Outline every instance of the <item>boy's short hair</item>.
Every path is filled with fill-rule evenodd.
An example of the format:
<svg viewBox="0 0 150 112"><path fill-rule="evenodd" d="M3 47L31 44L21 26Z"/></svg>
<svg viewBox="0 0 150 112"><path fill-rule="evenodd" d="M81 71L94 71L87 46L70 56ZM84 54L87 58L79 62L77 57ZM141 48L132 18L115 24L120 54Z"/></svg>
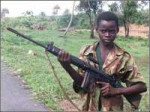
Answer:
<svg viewBox="0 0 150 112"><path fill-rule="evenodd" d="M110 21L111 20L115 21L117 26L117 30L119 31L119 27L118 18L113 12L107 11L106 12L102 12L102 13L98 15L96 22L96 30L97 30L99 26L99 22L102 20Z"/></svg>

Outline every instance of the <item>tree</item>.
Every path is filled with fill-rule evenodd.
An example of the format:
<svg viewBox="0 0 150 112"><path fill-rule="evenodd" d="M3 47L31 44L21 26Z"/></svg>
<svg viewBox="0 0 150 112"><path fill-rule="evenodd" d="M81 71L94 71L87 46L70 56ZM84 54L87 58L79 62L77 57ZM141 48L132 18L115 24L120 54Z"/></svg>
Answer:
<svg viewBox="0 0 150 112"><path fill-rule="evenodd" d="M60 20L58 24L59 24L60 27L66 27L68 24L70 20L71 14L69 13L67 14L62 14L64 15L60 16ZM71 25L72 25L72 24L71 23Z"/></svg>
<svg viewBox="0 0 150 112"><path fill-rule="evenodd" d="M40 12L39 16L44 17L46 16L45 12Z"/></svg>
<svg viewBox="0 0 150 112"><path fill-rule="evenodd" d="M90 38L94 38L94 32L95 20L98 12L102 11L102 7L101 3L102 5L102 0L80 0L80 3L78 7L77 6L78 10L83 11L85 11L89 18L91 27L91 33Z"/></svg>
<svg viewBox="0 0 150 112"><path fill-rule="evenodd" d="M145 5L147 5L149 2L150 1L142 0L140 1Z"/></svg>
<svg viewBox="0 0 150 112"><path fill-rule="evenodd" d="M39 17L43 22L46 18L46 16L45 12L40 12Z"/></svg>
<svg viewBox="0 0 150 112"><path fill-rule="evenodd" d="M107 6L111 9L109 10L113 12L118 12L119 7L117 3L115 2Z"/></svg>
<svg viewBox="0 0 150 112"><path fill-rule="evenodd" d="M59 10L60 10L60 6L59 5L55 5L57 6L54 6L53 11L53 15L57 15Z"/></svg>
<svg viewBox="0 0 150 112"><path fill-rule="evenodd" d="M150 1L142 0L138 2L138 7L140 10L144 10L144 8L149 2Z"/></svg>
<svg viewBox="0 0 150 112"><path fill-rule="evenodd" d="M28 11L28 10L22 14L25 16L33 16L33 11Z"/></svg>
<svg viewBox="0 0 150 112"><path fill-rule="evenodd" d="M59 19L58 21L59 18L55 16L57 15L59 10L60 10L60 6L59 5L55 5L57 6L54 6L53 10L53 14L57 25L59 28L58 23Z"/></svg>
<svg viewBox="0 0 150 112"><path fill-rule="evenodd" d="M129 25L131 21L131 18L134 17L135 13L136 15L137 9L137 1L133 0L126 0L121 2L122 10L121 8L122 12L122 17L124 25L125 31L125 37L129 37Z"/></svg>
<svg viewBox="0 0 150 112"><path fill-rule="evenodd" d="M66 9L63 14L64 15L68 15L69 13L69 9Z"/></svg>
<svg viewBox="0 0 150 112"><path fill-rule="evenodd" d="M64 37L66 35L71 25L73 19L74 13L74 12L75 0L73 3L72 13L71 16L70 21L64 34Z"/></svg>
<svg viewBox="0 0 150 112"><path fill-rule="evenodd" d="M3 8L1 12L1 18L5 17L7 13L8 14L9 14L9 10L7 8Z"/></svg>

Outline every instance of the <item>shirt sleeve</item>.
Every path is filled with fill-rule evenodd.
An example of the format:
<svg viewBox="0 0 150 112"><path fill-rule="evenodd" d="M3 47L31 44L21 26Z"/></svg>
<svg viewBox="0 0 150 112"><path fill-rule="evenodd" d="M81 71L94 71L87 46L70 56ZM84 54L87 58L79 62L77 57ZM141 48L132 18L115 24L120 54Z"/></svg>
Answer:
<svg viewBox="0 0 150 112"><path fill-rule="evenodd" d="M83 46L80 51L79 55L79 59L80 59L86 63L88 61L85 56L84 53L88 48L88 45L84 46ZM81 85L78 85L74 80L73 84L73 88L76 93L85 93L85 89L84 91L81 87ZM85 71L80 68L78 68L77 71L81 76L84 76L85 72Z"/></svg>
<svg viewBox="0 0 150 112"><path fill-rule="evenodd" d="M124 74L122 79L124 83L125 82L128 87L140 82L143 83L145 83L143 76L141 74L138 69L137 65L136 65L134 60L132 56L129 54L128 57L128 59L125 64L124 69Z"/></svg>

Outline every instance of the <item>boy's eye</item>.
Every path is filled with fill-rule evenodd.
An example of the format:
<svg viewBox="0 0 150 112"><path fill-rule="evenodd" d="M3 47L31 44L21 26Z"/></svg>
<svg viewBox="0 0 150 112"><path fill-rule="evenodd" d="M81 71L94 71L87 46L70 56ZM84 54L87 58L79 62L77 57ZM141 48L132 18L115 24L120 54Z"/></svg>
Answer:
<svg viewBox="0 0 150 112"><path fill-rule="evenodd" d="M110 33L115 33L115 30L109 30Z"/></svg>
<svg viewBox="0 0 150 112"><path fill-rule="evenodd" d="M107 30L103 29L99 30L103 33L107 32Z"/></svg>
<svg viewBox="0 0 150 112"><path fill-rule="evenodd" d="M114 29L99 29L102 33L106 33L107 32L111 34L113 34L117 31Z"/></svg>

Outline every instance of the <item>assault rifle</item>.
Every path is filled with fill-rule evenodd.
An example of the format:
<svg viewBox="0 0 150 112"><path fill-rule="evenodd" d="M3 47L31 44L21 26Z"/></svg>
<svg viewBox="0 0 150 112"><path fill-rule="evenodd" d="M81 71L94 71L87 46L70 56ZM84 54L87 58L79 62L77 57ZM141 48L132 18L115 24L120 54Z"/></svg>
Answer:
<svg viewBox="0 0 150 112"><path fill-rule="evenodd" d="M110 85L116 88L119 87L123 87L120 83L120 81L119 83L114 75L111 76L102 71L98 70L95 68L93 68L89 66L84 62L78 58L72 55L70 55L71 64L72 64L84 70L85 71L86 71L81 88L84 88L82 89L87 90L91 82L89 81L94 80L94 82L101 81L109 83ZM53 42L47 46L45 46L38 42L34 40L23 34L22 34L15 30L11 28L8 28L6 29L18 35L19 36L32 42L39 46L43 47L44 48L49 52L56 56L58 56L58 54L60 50L60 49L55 46L54 46ZM139 95L124 95L125 99L126 98L133 108L138 109L139 104L140 102L141 96Z"/></svg>

